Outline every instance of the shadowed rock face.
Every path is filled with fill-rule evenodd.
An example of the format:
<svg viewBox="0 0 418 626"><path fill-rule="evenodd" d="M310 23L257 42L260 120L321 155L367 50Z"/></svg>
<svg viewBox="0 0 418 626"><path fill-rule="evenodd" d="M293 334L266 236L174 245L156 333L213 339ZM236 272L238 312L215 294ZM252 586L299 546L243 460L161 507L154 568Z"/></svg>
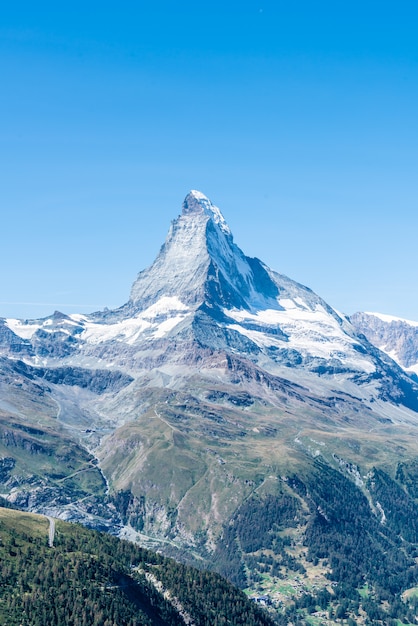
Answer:
<svg viewBox="0 0 418 626"><path fill-rule="evenodd" d="M0 351L17 355L33 355L34 351L31 342L15 334L8 326L4 319L0 319Z"/></svg>

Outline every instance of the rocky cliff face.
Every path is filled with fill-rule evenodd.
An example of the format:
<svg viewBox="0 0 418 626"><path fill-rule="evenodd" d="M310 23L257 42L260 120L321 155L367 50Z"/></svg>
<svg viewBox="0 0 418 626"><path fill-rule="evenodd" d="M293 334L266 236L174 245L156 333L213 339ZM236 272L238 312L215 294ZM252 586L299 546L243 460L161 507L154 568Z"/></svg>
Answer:
<svg viewBox="0 0 418 626"><path fill-rule="evenodd" d="M376 313L363 313L359 312L351 316L350 320L358 332L364 334L370 342L388 355L410 374L418 375L418 322L415 322Z"/></svg>

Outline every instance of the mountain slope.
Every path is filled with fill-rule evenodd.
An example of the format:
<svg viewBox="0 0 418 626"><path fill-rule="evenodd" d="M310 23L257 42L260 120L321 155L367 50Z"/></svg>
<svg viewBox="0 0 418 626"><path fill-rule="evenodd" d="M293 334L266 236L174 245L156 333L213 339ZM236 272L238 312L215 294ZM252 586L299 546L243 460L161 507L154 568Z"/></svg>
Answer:
<svg viewBox="0 0 418 626"><path fill-rule="evenodd" d="M272 626L273 622L241 593L219 576L183 566L161 556L110 536L90 531L57 520L53 547L47 546L48 520L42 517L0 508L1 599L0 606L0 623L10 626L48 624L71 625L75 624L133 626L182 626L186 624L200 626L228 623L245 626Z"/></svg>
<svg viewBox="0 0 418 626"><path fill-rule="evenodd" d="M396 595L417 578L406 551L415 549L415 537L404 545L405 523L392 514L391 497L407 499L406 509L415 511L415 461L418 457L418 385L392 359L372 345L355 326L312 291L247 256L238 248L220 211L202 193L193 191L185 198L182 214L175 220L155 262L136 277L128 302L115 310L86 315L65 315L58 312L42 320L1 320L0 345L4 377L3 409L32 425L39 419L33 406L39 401L48 426L82 450L102 483L95 501L88 485L76 497L63 493L68 481L88 478L87 466L62 467L60 479L46 472L44 486L39 485L40 467L35 468L30 451L23 446L19 465L6 461L0 492L29 508L112 528L119 533L183 558L212 565L243 586L254 585L265 569L274 579L299 573L309 589L310 564L314 559L323 589L330 577L340 581L347 566L355 571L353 586L363 577L376 590L383 575L388 576L398 558L408 575L392 584ZM362 544L368 559L352 564L336 555L347 537L356 545L364 534L376 534L379 524L386 525L388 534ZM355 501L362 512L361 525L351 518L345 520L353 535L337 527L343 512L334 502L328 486L337 485L344 507ZM250 535L251 520L268 510L274 516L262 539ZM388 541L392 547L378 577L372 566L386 552ZM15 447L5 439L4 459L17 459ZM31 503L34 479L44 497ZM317 538L321 532L330 538L328 549ZM55 479L56 497L49 498L49 489ZM293 543L283 542L281 533L288 533ZM18 384L11 384L10 367Z"/></svg>

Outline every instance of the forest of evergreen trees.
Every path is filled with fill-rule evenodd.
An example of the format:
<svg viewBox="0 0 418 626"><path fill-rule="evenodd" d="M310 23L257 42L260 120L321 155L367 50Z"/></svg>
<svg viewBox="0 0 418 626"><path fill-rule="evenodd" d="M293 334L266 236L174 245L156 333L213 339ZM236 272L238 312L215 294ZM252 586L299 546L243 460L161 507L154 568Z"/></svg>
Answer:
<svg viewBox="0 0 418 626"><path fill-rule="evenodd" d="M0 625L16 626L184 626L184 621L177 610L143 574L149 572L177 597L186 614L190 615L197 626L272 626L273 622L239 590L217 574L199 571L109 535L85 529L81 526L57 522L53 548L48 546L48 532L43 537L33 533L29 527L27 531L15 530L13 517L0 515Z"/></svg>
<svg viewBox="0 0 418 626"><path fill-rule="evenodd" d="M196 626L245 626L300 625L309 623L309 615L322 610L333 623L389 626L417 622L418 595L402 599L403 591L418 586L418 509L413 492L417 468L414 464L398 466L395 477L378 468L368 473L365 489L360 489L346 474L317 459L308 473L289 476L276 494L250 498L241 505L230 522L225 525L211 564L216 573L187 566L125 541L75 525L58 522L53 548L48 547L46 518L43 535L15 527L8 516L30 515L9 510L0 516L0 624L11 626L164 626L178 626L185 623L178 609L191 616ZM280 581L289 576L304 576L308 567L326 563L327 586L294 595L285 605L270 607L268 612L253 602L240 590L250 586L254 590L265 574ZM145 511L142 500L134 499L130 491L114 495L114 502L121 514L140 524ZM304 553L303 562L292 553L292 529L298 530ZM155 586L157 580L180 604L173 606Z"/></svg>
<svg viewBox="0 0 418 626"><path fill-rule="evenodd" d="M417 600L411 599L407 604L401 600L402 591L418 585L418 507L413 498L399 482L379 468L369 473L367 489L373 499L371 503L363 491L343 472L335 469L321 460L315 460L312 470L303 476L288 476L287 485L294 496L285 491L277 495L248 499L237 511L232 521L224 526L221 539L218 543L214 560L217 571L242 588L257 583L265 573L279 579L289 574L304 574L303 564L288 554L288 539L283 531L299 524L304 530L302 540L306 550L306 562L316 565L320 562L327 564L332 593L324 588L318 592L295 596L292 603L276 615L276 621L281 624L306 624L304 615L325 609L333 619L352 619L361 614L361 623L381 624L396 624L398 618L404 623L415 623ZM406 483L412 484L411 473L416 469L404 466L397 471ZM366 585L369 591L364 597L358 592ZM379 510L384 510L384 521Z"/></svg>

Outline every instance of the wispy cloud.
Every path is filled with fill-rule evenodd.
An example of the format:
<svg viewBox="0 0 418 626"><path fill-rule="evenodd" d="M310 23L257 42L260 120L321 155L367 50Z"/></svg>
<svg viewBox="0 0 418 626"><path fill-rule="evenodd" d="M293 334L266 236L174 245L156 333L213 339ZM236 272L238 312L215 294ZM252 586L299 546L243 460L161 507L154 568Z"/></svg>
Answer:
<svg viewBox="0 0 418 626"><path fill-rule="evenodd" d="M117 305L112 305L112 306L101 304L88 304L84 303L80 304L70 303L33 302L15 301L0 301L0 305L13 305L34 306L45 307L43 306L60 307L58 306L67 307L85 307L106 308L104 307L112 308Z"/></svg>

